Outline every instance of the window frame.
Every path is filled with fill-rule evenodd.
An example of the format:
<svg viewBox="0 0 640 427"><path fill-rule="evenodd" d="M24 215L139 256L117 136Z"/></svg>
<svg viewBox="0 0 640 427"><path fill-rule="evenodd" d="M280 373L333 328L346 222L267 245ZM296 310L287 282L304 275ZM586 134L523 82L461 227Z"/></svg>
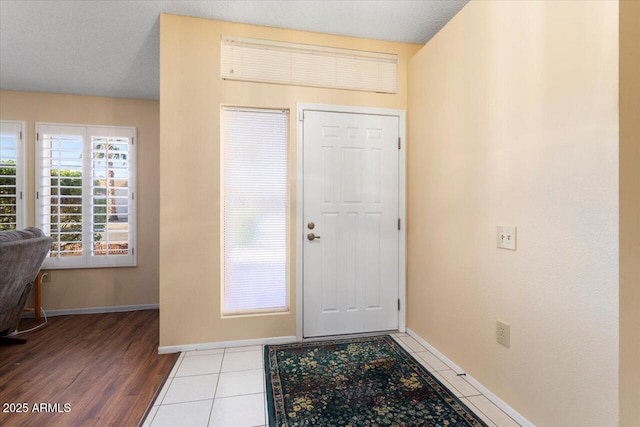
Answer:
<svg viewBox="0 0 640 427"><path fill-rule="evenodd" d="M137 184L136 127L119 126L37 122L35 126L35 225L48 234L47 224L43 223L43 196L43 181L44 159L43 154L44 134L79 136L82 138L82 166L83 180L82 187L83 191L82 202L82 254L78 256L66 257L48 255L43 264L43 268L50 269L107 268L116 267L137 267L136 241L137 237L137 202L136 198ZM130 138L128 150L128 201L127 205L128 225L128 245L129 253L125 255L92 255L92 202L93 176L92 137L121 137Z"/></svg>
<svg viewBox="0 0 640 427"><path fill-rule="evenodd" d="M26 174L27 167L26 163L26 151L25 147L26 131L26 121L0 120L0 126L17 126L16 153L16 224L15 228L17 231L26 227L26 196L25 192Z"/></svg>
<svg viewBox="0 0 640 427"><path fill-rule="evenodd" d="M291 253L290 230L291 215L290 202L291 197L290 172L290 110L285 108L268 108L242 107L230 105L221 105L220 110L220 192L221 196L220 211L220 249L221 253L220 306L222 318L230 318L246 316L273 315L290 313L290 274L291 262L290 257ZM226 242L225 223L226 175L227 165L225 164L227 144L225 140L225 125L224 112L229 110L238 112L279 114L286 115L285 147L286 155L285 165L286 199L284 226L286 232L284 237L285 249L284 305L280 307L263 307L246 309L226 310L225 305L225 291L226 285L225 274L227 269L225 246Z"/></svg>

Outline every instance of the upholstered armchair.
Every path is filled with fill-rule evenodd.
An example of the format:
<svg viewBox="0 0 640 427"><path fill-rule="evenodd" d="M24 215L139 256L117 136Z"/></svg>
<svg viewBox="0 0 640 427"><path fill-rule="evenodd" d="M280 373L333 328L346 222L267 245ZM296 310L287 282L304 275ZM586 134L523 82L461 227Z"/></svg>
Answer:
<svg viewBox="0 0 640 427"><path fill-rule="evenodd" d="M25 304L33 285L34 281L51 246L52 239L44 234L40 229L31 227L23 230L0 232L0 343L23 343L27 340L7 336L16 330Z"/></svg>

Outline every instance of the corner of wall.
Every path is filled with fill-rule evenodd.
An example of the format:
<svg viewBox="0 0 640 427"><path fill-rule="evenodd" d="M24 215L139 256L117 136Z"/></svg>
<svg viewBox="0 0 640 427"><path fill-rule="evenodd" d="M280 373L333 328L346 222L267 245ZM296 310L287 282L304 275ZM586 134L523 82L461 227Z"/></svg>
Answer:
<svg viewBox="0 0 640 427"><path fill-rule="evenodd" d="M622 0L620 4L619 14L620 24L620 79L619 94L620 116L620 144L619 148L620 174L620 307L620 426L627 427L637 426L640 415L640 263L640 183L640 101L640 50L637 45L640 40L640 1Z"/></svg>

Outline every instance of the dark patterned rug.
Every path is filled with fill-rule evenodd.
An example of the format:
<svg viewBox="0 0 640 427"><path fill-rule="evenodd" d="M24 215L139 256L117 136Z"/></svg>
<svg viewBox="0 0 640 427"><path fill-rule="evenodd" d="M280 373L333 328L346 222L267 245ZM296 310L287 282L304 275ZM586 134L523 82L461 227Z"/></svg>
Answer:
<svg viewBox="0 0 640 427"><path fill-rule="evenodd" d="M487 426L481 420L389 336L381 336L264 346L269 426Z"/></svg>

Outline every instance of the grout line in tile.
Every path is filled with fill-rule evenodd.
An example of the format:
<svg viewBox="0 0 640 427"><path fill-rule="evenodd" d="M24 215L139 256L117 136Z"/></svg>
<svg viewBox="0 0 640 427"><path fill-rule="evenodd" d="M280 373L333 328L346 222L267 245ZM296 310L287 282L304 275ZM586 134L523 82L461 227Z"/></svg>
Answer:
<svg viewBox="0 0 640 427"><path fill-rule="evenodd" d="M221 374L226 374L230 373L239 372L253 371L261 369L262 368L257 368L253 367L253 368L240 369L229 371L222 371L218 372Z"/></svg>
<svg viewBox="0 0 640 427"><path fill-rule="evenodd" d="M175 377L175 379L182 378L186 378L203 376L210 375L218 375L222 372L210 372L208 373L202 373L187 375L183 375L179 377Z"/></svg>
<svg viewBox="0 0 640 427"><path fill-rule="evenodd" d="M193 350L186 352L185 351L186 357L203 356L210 355L223 354L224 352L224 348L219 348L215 349L207 349Z"/></svg>
<svg viewBox="0 0 640 427"><path fill-rule="evenodd" d="M419 352L426 351L428 350L421 344L416 340L412 337L408 336L406 337L400 337L399 340L403 342L415 352Z"/></svg>
<svg viewBox="0 0 640 427"><path fill-rule="evenodd" d="M465 397L459 399L479 417L486 423L491 427L497 427L497 425L483 412L468 399Z"/></svg>
<svg viewBox="0 0 640 427"><path fill-rule="evenodd" d="M488 397L481 394L480 396L482 397L492 405L502 414L509 420L515 424L513 425L520 426L520 424L516 421L508 414L505 412L491 401ZM481 412L489 419L495 424L498 425L496 421L483 411L478 406L474 404L478 409ZM471 400L468 401L471 402Z"/></svg>
<svg viewBox="0 0 640 427"><path fill-rule="evenodd" d="M214 400L210 398L204 398L200 399L196 399L188 401L182 402L178 402L168 403L160 405L160 407L166 407L176 405L188 404L189 403L203 401L210 401Z"/></svg>
<svg viewBox="0 0 640 427"><path fill-rule="evenodd" d="M167 378L155 401L154 404L157 402L157 406L160 406L164 400L164 399L168 393L169 388L170 388L174 378Z"/></svg>
<svg viewBox="0 0 640 427"><path fill-rule="evenodd" d="M144 421L143 426L152 426L154 420L157 413L159 409L159 406L153 406ZM150 414L152 416L149 418Z"/></svg>
<svg viewBox="0 0 640 427"><path fill-rule="evenodd" d="M209 413L209 417L208 417L206 425L203 427L207 427L210 425L212 418L213 410L215 402L215 398L213 399L212 399L210 408ZM216 383L216 387L217 389L217 385Z"/></svg>
<svg viewBox="0 0 640 427"><path fill-rule="evenodd" d="M174 364L172 368L168 377L169 378L174 378L177 372L178 371L183 359L183 353L182 352Z"/></svg>
<svg viewBox="0 0 640 427"><path fill-rule="evenodd" d="M447 369L449 369L457 373L459 372L453 367L451 366L447 363L448 362L443 360L434 353L430 351L427 349L426 351L433 355L434 357L446 366L447 366Z"/></svg>
<svg viewBox="0 0 640 427"><path fill-rule="evenodd" d="M237 395L221 397L214 399L215 400L227 399L234 398L241 396L245 396L254 395L265 394L261 392L257 392L255 393L248 393Z"/></svg>
<svg viewBox="0 0 640 427"><path fill-rule="evenodd" d="M189 359L201 357L214 356L218 355L222 355L224 353L214 353L210 354L204 354L192 355L188 356Z"/></svg>
<svg viewBox="0 0 640 427"><path fill-rule="evenodd" d="M447 366L447 369L450 369L455 371L454 367L451 366L445 361L440 358L435 354L425 347L420 343L412 337L410 335L406 334L406 338L407 337L413 340L423 349L419 351L415 351L413 352L420 353L429 353L446 366Z"/></svg>
<svg viewBox="0 0 640 427"><path fill-rule="evenodd" d="M480 392L473 394L462 395L464 396L462 397L469 397L482 396L484 395Z"/></svg>
<svg viewBox="0 0 640 427"><path fill-rule="evenodd" d="M218 377L216 382L212 404L210 409L209 416L207 422L207 427L211 422L212 417L213 413L213 410L216 398L216 395L218 391L218 387L221 375L222 366L224 362L225 352L226 354L226 349L227 348L223 349L222 358L220 365L220 369L218 373Z"/></svg>
<svg viewBox="0 0 640 427"><path fill-rule="evenodd" d="M265 368L264 351L263 351L261 359L262 359L262 368L261 366L262 374L262 388L264 393L266 394L266 375Z"/></svg>
<svg viewBox="0 0 640 427"><path fill-rule="evenodd" d="M462 393L452 384L439 372L434 372L433 375L453 394L458 398L464 397Z"/></svg>
<svg viewBox="0 0 640 427"><path fill-rule="evenodd" d="M223 375L233 375L242 372L255 372L260 371L261 385L261 391L255 391L239 393L229 395L221 396L219 397L222 398L237 396L242 396L263 393L265 393L264 384L264 375L260 369L250 369L252 370L235 371L220 373L219 381Z"/></svg>
<svg viewBox="0 0 640 427"><path fill-rule="evenodd" d="M218 374L218 378L216 382L216 388L214 391L214 400L215 400L217 392L218 392L218 388L222 372L222 368L225 358L225 353L224 355L223 353L222 358L220 365L220 368Z"/></svg>
<svg viewBox="0 0 640 427"><path fill-rule="evenodd" d="M267 409L266 397L266 393L262 393L262 394L264 405L263 418L266 426L268 424Z"/></svg>
<svg viewBox="0 0 640 427"><path fill-rule="evenodd" d="M442 376L458 390L462 396L472 396L476 395L481 394L476 388L465 379L466 375L461 375L457 374L455 370L451 369L446 371L440 371Z"/></svg>
<svg viewBox="0 0 640 427"><path fill-rule="evenodd" d="M264 350L264 346L260 346L256 345L254 346L232 347L228 347L224 349L225 354L226 353L239 353L253 351L262 351Z"/></svg>
<svg viewBox="0 0 640 427"><path fill-rule="evenodd" d="M423 352L419 352L418 355L425 354L425 355L429 355L439 362L445 367L436 369L436 367L431 363L427 363L433 368L434 372L436 372L448 370L453 370L450 366L437 357L436 355L431 352L427 350ZM427 362L429 361L425 358L420 357Z"/></svg>
<svg viewBox="0 0 640 427"><path fill-rule="evenodd" d="M398 339L396 342L405 350L410 354L414 354L415 352L414 350L410 348L407 344L402 341Z"/></svg>

